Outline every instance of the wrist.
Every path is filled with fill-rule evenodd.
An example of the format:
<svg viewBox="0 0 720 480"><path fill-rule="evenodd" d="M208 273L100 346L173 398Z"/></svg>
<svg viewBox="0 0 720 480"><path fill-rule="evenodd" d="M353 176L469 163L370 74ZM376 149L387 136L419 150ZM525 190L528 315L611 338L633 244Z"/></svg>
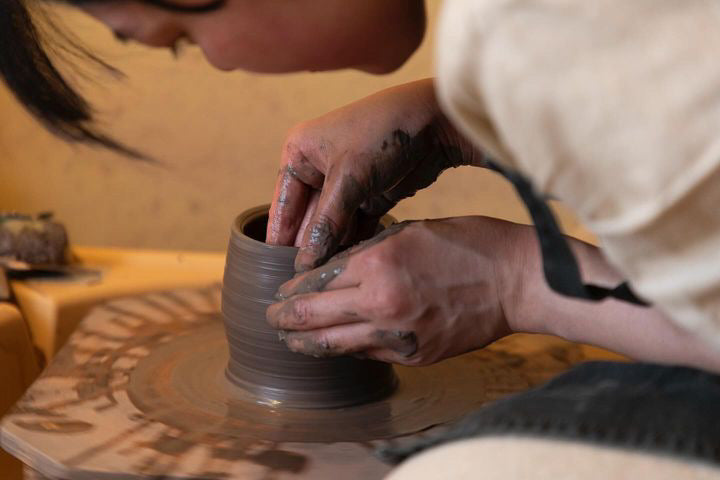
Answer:
<svg viewBox="0 0 720 480"><path fill-rule="evenodd" d="M533 261L531 257L534 252L528 238L533 233L531 227L519 224L509 223L503 226L498 244L495 249L495 277L498 300L510 333L529 333L528 328L524 321L523 309L528 295L528 289L527 269L532 267Z"/></svg>
<svg viewBox="0 0 720 480"><path fill-rule="evenodd" d="M447 117L439 110L433 118L434 131L448 164L448 168L453 168L461 166L483 166L484 156L481 151L477 149L462 135L455 128Z"/></svg>
<svg viewBox="0 0 720 480"><path fill-rule="evenodd" d="M418 81L421 88L418 89L420 102L425 105L425 111L432 127L432 136L438 144L447 162L447 168L453 168L461 166L484 166L484 155L455 128L450 120L443 112L437 99L433 78Z"/></svg>
<svg viewBox="0 0 720 480"><path fill-rule="evenodd" d="M536 235L533 227L529 225L510 224L506 240L500 247L502 252L498 259L498 294L507 323L512 333L555 334L554 319L545 317L544 313L548 308L547 302L549 290L546 284L542 269L542 260L537 244Z"/></svg>
<svg viewBox="0 0 720 480"><path fill-rule="evenodd" d="M518 271L514 290L508 299L509 320L514 332L555 335L575 342L588 342L593 335L592 329L597 325L588 326L583 318L592 317L615 301L593 302L561 295L550 288L546 281L543 269L543 262L535 230L531 226L527 226L519 237L515 247L520 264L516 267ZM582 277L587 282L601 285L612 286L622 281L622 277L609 265L596 247L572 238L567 237L569 244L578 262Z"/></svg>

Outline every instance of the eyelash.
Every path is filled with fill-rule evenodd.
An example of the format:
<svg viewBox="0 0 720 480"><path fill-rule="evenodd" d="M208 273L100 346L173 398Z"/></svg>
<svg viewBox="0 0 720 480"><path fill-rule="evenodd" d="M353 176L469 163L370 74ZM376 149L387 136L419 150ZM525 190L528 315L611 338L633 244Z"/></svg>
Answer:
<svg viewBox="0 0 720 480"><path fill-rule="evenodd" d="M130 39L125 35L119 32L113 32L115 39L122 43L128 43Z"/></svg>
<svg viewBox="0 0 720 480"><path fill-rule="evenodd" d="M143 2L165 10L172 11L177 13L196 14L206 13L221 9L225 4L227 0L208 0L208 3L194 6L180 5L172 3L172 0L140 0ZM78 5L96 3L104 0L67 0L69 3Z"/></svg>

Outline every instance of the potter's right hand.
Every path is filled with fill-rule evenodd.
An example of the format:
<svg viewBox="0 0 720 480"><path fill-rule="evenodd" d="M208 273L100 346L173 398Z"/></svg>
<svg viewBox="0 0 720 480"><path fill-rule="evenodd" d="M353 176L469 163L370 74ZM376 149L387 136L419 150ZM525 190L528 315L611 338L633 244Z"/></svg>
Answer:
<svg viewBox="0 0 720 480"><path fill-rule="evenodd" d="M536 252L532 228L486 217L461 217L447 219L400 223L392 226L373 238L335 256L325 265L295 277L280 287L278 297L281 301L269 307L265 315L271 326L280 330L280 337L292 351L321 357L353 354L377 360L408 365L426 365L482 347L514 330L506 311L517 297L519 281L524 278L526 259Z"/></svg>
<svg viewBox="0 0 720 480"><path fill-rule="evenodd" d="M379 218L386 213L400 200L431 184L444 169L470 163L479 155L456 132L439 110L434 94L432 80L428 79L385 90L294 128L287 139L271 207L267 233L267 243L300 246L295 265L297 271L307 271L326 261L343 244L351 244L373 235Z"/></svg>

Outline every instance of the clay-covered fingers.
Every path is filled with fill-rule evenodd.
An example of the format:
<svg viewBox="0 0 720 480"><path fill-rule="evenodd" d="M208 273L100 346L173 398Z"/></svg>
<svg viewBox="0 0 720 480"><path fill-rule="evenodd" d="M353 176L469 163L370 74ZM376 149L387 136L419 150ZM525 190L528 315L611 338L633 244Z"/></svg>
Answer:
<svg viewBox="0 0 720 480"><path fill-rule="evenodd" d="M458 166L450 163L447 159L432 152L429 153L420 151L415 153L415 163L410 171L398 182L384 193L382 196L387 205L394 205L406 198L414 196L416 192L429 186L435 182L443 171L449 168Z"/></svg>
<svg viewBox="0 0 720 480"><path fill-rule="evenodd" d="M322 188L324 174L311 163L308 158L298 151L285 149L287 158L283 160L283 165L278 174L269 215L266 239L267 243L282 245L293 245L300 229L314 191Z"/></svg>
<svg viewBox="0 0 720 480"><path fill-rule="evenodd" d="M416 222L415 220L408 220L396 223L389 226L380 232L370 238L366 239L351 247L338 253L331 258L328 263L336 262L343 260L347 260L351 257L376 245L389 237L399 233L404 229Z"/></svg>
<svg viewBox="0 0 720 480"><path fill-rule="evenodd" d="M320 190L312 190L309 196L303 218L294 240L293 245L297 247L300 246L306 230L317 208L320 196Z"/></svg>
<svg viewBox="0 0 720 480"><path fill-rule="evenodd" d="M313 293L297 295L285 301L271 305L266 312L266 317L269 324L274 328L281 330L306 331L347 324L365 322L362 306L358 304L358 296L355 288L334 290L320 293Z"/></svg>
<svg viewBox="0 0 720 480"><path fill-rule="evenodd" d="M281 331L280 338L291 351L317 357L327 357L345 355L361 352L371 348L373 327L366 323L353 323L351 324L343 325L308 331Z"/></svg>
<svg viewBox="0 0 720 480"><path fill-rule="evenodd" d="M292 351L318 357L324 357L355 354L370 356L367 352L373 352L372 357L381 357L393 360L405 359L414 355L418 349L418 342L415 334L407 332L400 332L380 330L368 323L353 323L315 330L282 332L281 338Z"/></svg>
<svg viewBox="0 0 720 480"><path fill-rule="evenodd" d="M295 263L296 271L301 272L309 270L321 264L335 254L352 223L353 216L367 195L366 187L360 184L351 173L342 168L334 168L326 177L316 210L305 231Z"/></svg>
<svg viewBox="0 0 720 480"><path fill-rule="evenodd" d="M298 275L279 287L276 297L279 300L285 300L300 294L319 292L327 290L339 289L351 287L355 287L359 284L359 280L353 271L348 271L348 266L349 258L343 258L328 263L314 270Z"/></svg>

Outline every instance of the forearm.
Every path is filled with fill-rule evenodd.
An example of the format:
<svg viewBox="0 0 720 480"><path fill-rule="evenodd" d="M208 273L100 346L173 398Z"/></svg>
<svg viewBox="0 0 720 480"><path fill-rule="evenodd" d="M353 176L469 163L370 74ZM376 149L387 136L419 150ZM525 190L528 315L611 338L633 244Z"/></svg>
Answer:
<svg viewBox="0 0 720 480"><path fill-rule="evenodd" d="M720 353L700 338L677 326L661 312L655 308L638 306L622 301L611 299L600 302L592 302L568 298L551 291L543 278L541 261L533 231L529 228L520 234L516 250L525 252L516 265L520 265L524 273L514 287L508 315L512 331L552 334L577 342L591 344L610 349L641 361L691 366L720 372ZM623 278L608 263L597 248L571 238L571 244L586 282L610 286L622 282Z"/></svg>
<svg viewBox="0 0 720 480"><path fill-rule="evenodd" d="M401 104L413 104L422 105L425 115L416 115L420 122L432 125L433 135L443 147L445 156L453 166L463 165L481 167L486 167L486 156L478 149L463 135L456 129L440 107L437 97L433 78L427 78L386 90L385 93L398 97L389 102L393 104L398 103L398 98L405 96L411 97L413 101L400 101ZM399 108L398 115L402 117L408 114ZM428 120L424 120L427 116Z"/></svg>

